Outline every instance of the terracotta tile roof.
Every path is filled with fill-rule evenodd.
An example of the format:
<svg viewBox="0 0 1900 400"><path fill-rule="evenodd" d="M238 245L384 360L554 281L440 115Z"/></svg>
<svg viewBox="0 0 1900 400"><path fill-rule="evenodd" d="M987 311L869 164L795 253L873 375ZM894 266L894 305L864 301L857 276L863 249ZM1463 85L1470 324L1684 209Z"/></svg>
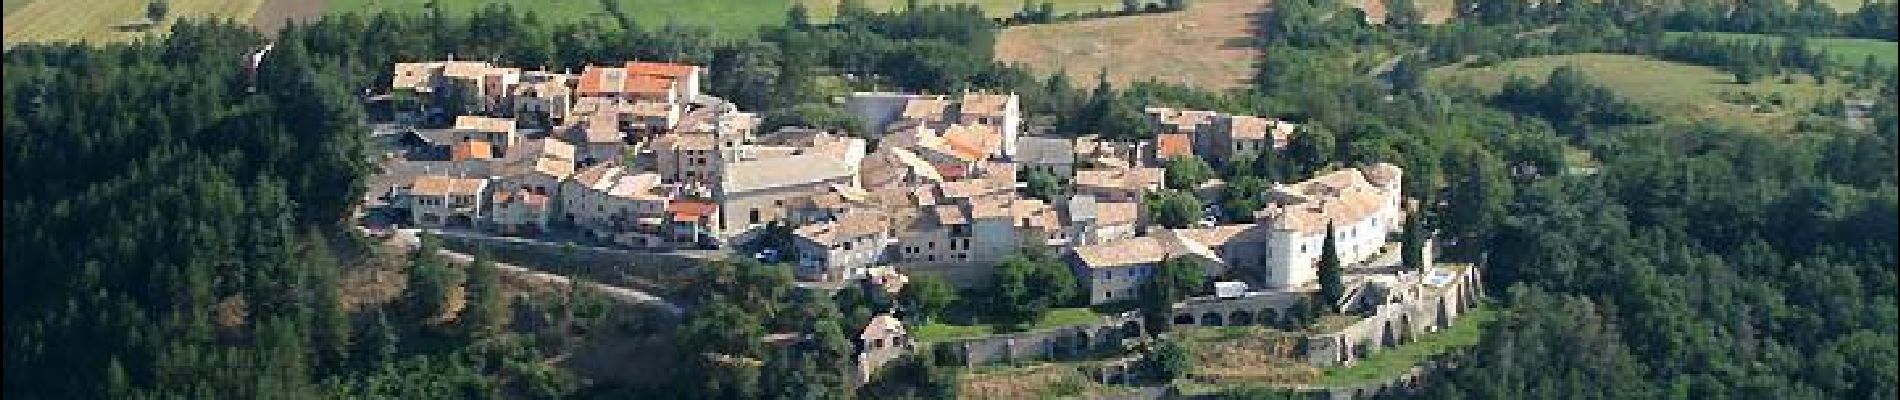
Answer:
<svg viewBox="0 0 1900 400"><path fill-rule="evenodd" d="M548 204L549 196L534 193L521 189L517 189L513 191L496 191L492 199L492 203L497 204L517 204L533 208L545 208Z"/></svg>
<svg viewBox="0 0 1900 400"><path fill-rule="evenodd" d="M714 150L717 146L717 137L711 133L673 133L671 134L664 134L655 139L654 147L658 149L685 150Z"/></svg>
<svg viewBox="0 0 1900 400"><path fill-rule="evenodd" d="M1092 268L1117 267L1149 263L1157 263L1166 259L1169 255L1168 247L1158 238L1145 236L1112 241L1102 244L1078 246L1073 251L1085 267Z"/></svg>
<svg viewBox="0 0 1900 400"><path fill-rule="evenodd" d="M1123 239L1095 245L1078 246L1073 251L1086 268L1120 267L1133 265L1157 263L1171 258L1183 256L1193 256L1217 263L1221 260L1214 252L1205 245L1163 230L1158 236L1147 236Z"/></svg>
<svg viewBox="0 0 1900 400"><path fill-rule="evenodd" d="M940 225L960 225L969 223L969 217L960 206L953 205L937 205L932 207L933 214L936 218L936 222Z"/></svg>
<svg viewBox="0 0 1900 400"><path fill-rule="evenodd" d="M1018 199L1010 203L1011 209L1011 215L1016 221L1018 227L1049 229L1061 227L1060 219L1054 207L1038 199Z"/></svg>
<svg viewBox="0 0 1900 400"><path fill-rule="evenodd" d="M673 89L674 80L669 78L649 75L634 75L627 78L624 82L621 91L630 93L651 94L663 94L667 93Z"/></svg>
<svg viewBox="0 0 1900 400"><path fill-rule="evenodd" d="M411 183L409 193L414 195L429 196L464 195L479 195L486 183L486 179L474 178L457 178L439 175L422 175L414 178Z"/></svg>
<svg viewBox="0 0 1900 400"><path fill-rule="evenodd" d="M718 208L716 204L708 202L685 200L673 200L668 205L668 210L673 220L678 221L695 221L705 217L711 216L717 213Z"/></svg>
<svg viewBox="0 0 1900 400"><path fill-rule="evenodd" d="M398 89L425 90L430 88L431 80L439 67L438 63L399 63L395 64L392 76L392 89Z"/></svg>
<svg viewBox="0 0 1900 400"><path fill-rule="evenodd" d="M1155 140L1156 152L1157 157L1163 159L1167 159L1184 156L1193 157L1192 136L1189 134L1182 134L1161 134L1157 135Z"/></svg>
<svg viewBox="0 0 1900 400"><path fill-rule="evenodd" d="M901 338L907 336L907 332L902 322L896 318L888 314L883 314L872 318L862 331L860 335L860 340L864 341L881 340L886 340L896 338Z"/></svg>
<svg viewBox="0 0 1900 400"><path fill-rule="evenodd" d="M930 97L921 97L913 98L906 102L905 106L901 114L902 118L909 119L936 120L945 115L949 106L949 101L940 97L932 96Z"/></svg>
<svg viewBox="0 0 1900 400"><path fill-rule="evenodd" d="M967 115L1000 116L1006 112L1009 103L1016 95L989 94L967 93L962 95L959 104L959 113Z"/></svg>
<svg viewBox="0 0 1900 400"><path fill-rule="evenodd" d="M1228 119L1229 126L1226 130L1231 137L1237 139L1244 139L1261 140L1266 139L1269 131L1276 121L1264 118L1249 116L1233 116Z"/></svg>
<svg viewBox="0 0 1900 400"><path fill-rule="evenodd" d="M1197 110L1184 110L1162 107L1151 107L1144 110L1155 123L1163 127L1163 132L1192 133L1198 131L1201 126L1209 123L1219 116L1217 112Z"/></svg>
<svg viewBox="0 0 1900 400"><path fill-rule="evenodd" d="M604 144L623 143L625 135L619 131L618 120L617 116L610 115L600 115L588 118L584 125L579 128L581 142L593 144Z"/></svg>
<svg viewBox="0 0 1900 400"><path fill-rule="evenodd" d="M576 88L581 96L610 96L628 93L649 94L664 94L673 90L676 81L675 76L666 74L671 69L665 68L644 68L638 69L588 66L583 71ZM632 66L640 63L628 63Z"/></svg>
<svg viewBox="0 0 1900 400"><path fill-rule="evenodd" d="M1322 175L1310 180L1290 185L1275 185L1267 194L1269 203L1255 214L1259 222L1277 230L1288 230L1311 234L1323 233L1327 224L1342 225L1356 223L1367 218L1387 206L1395 206L1399 192L1370 184L1360 169L1348 168ZM1397 172L1395 167L1390 167L1392 172Z"/></svg>
<svg viewBox="0 0 1900 400"><path fill-rule="evenodd" d="M1108 168L1104 169L1088 169L1075 171L1074 186L1081 188L1110 188L1126 190L1153 190L1160 186L1164 177L1163 170L1158 168Z"/></svg>
<svg viewBox="0 0 1900 400"><path fill-rule="evenodd" d="M659 174L643 173L644 174L626 175L620 176L607 193L610 196L618 198L638 200L663 200L667 198L666 194L658 191L661 181Z"/></svg>
<svg viewBox="0 0 1900 400"><path fill-rule="evenodd" d="M968 200L969 208L969 217L973 219L1007 218L1012 216L1011 198L1009 194L974 197Z"/></svg>
<svg viewBox="0 0 1900 400"><path fill-rule="evenodd" d="M890 220L881 213L865 210L853 210L838 216L836 221L808 224L800 227L793 232L797 235L821 244L833 244L853 238L878 234L888 232L890 228Z"/></svg>
<svg viewBox="0 0 1900 400"><path fill-rule="evenodd" d="M953 125L945 129L942 135L943 141L964 160L969 161L979 160L997 152L1001 145L1002 135L993 127L989 127L970 125Z"/></svg>
<svg viewBox="0 0 1900 400"><path fill-rule="evenodd" d="M1289 122L1276 120L1272 132L1273 147L1276 149L1285 149L1290 143L1290 141L1299 126Z"/></svg>
<svg viewBox="0 0 1900 400"><path fill-rule="evenodd" d="M1104 225L1122 225L1135 223L1139 217L1140 203L1128 202L1097 202L1095 206L1095 216L1097 223Z"/></svg>
<svg viewBox="0 0 1900 400"><path fill-rule="evenodd" d="M698 70L699 66L671 63L634 61L629 61L624 66L629 73L636 75L642 75L671 78L680 78L689 75Z"/></svg>
<svg viewBox="0 0 1900 400"><path fill-rule="evenodd" d="M475 159L490 159L495 158L494 150L492 144L486 141L476 140L456 142L450 146L451 161L459 161Z"/></svg>
<svg viewBox="0 0 1900 400"><path fill-rule="evenodd" d="M604 67L586 66L583 71L575 89L583 96L597 96L617 93L625 77L625 69Z"/></svg>
<svg viewBox="0 0 1900 400"><path fill-rule="evenodd" d="M453 125L454 129L481 131L482 132L514 132L516 129L516 121L508 118L499 118L479 116L464 115L456 117Z"/></svg>
<svg viewBox="0 0 1900 400"><path fill-rule="evenodd" d="M1176 234L1202 244L1212 247L1222 246L1234 240L1258 240L1261 230L1256 229L1257 224L1234 224L1230 225L1221 225L1205 228L1179 229L1171 230Z"/></svg>
<svg viewBox="0 0 1900 400"><path fill-rule="evenodd" d="M489 74L491 69L500 69L486 62L474 61L446 61L441 63L441 74L446 77L469 78L475 78Z"/></svg>

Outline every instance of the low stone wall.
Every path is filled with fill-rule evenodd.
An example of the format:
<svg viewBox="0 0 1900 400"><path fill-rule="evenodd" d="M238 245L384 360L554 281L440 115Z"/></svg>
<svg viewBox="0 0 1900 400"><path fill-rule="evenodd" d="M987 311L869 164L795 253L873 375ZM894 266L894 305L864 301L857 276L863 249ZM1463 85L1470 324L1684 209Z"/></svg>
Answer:
<svg viewBox="0 0 1900 400"><path fill-rule="evenodd" d="M1143 333L1139 313L1129 312L1106 317L1097 323L1061 327L1034 331L995 335L958 341L936 343L968 367L990 364L1042 360L1083 359L1107 352L1125 350L1125 339L1140 338Z"/></svg>
<svg viewBox="0 0 1900 400"><path fill-rule="evenodd" d="M1467 268L1433 293L1422 293L1412 302L1378 304L1372 314L1336 332L1307 335L1304 347L1308 363L1317 367L1327 367L1349 364L1380 350L1408 342L1420 334L1449 328L1458 317L1476 305L1479 298L1479 277L1475 268Z"/></svg>

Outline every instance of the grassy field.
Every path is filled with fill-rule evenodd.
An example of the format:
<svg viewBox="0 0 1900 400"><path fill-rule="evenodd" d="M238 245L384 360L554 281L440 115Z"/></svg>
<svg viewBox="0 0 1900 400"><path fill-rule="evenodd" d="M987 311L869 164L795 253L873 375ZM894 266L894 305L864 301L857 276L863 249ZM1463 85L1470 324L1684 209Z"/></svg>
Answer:
<svg viewBox="0 0 1900 400"><path fill-rule="evenodd" d="M1099 71L1106 71L1110 80L1118 85L1150 79L1214 89L1238 88L1246 85L1253 73L1253 67L1260 54L1251 44L1252 22L1264 8L1267 0L1204 0L1192 2L1188 10L1181 12L1102 19L1056 24L1013 27L1003 31L996 52L999 61L1023 64L1040 74L1065 73L1079 85L1092 85Z"/></svg>
<svg viewBox="0 0 1900 400"><path fill-rule="evenodd" d="M724 36L737 37L752 33L758 26L782 24L793 0L614 0L621 4L621 8L643 26L656 27L672 22L687 25L707 26ZM563 21L598 18L604 21L611 20L599 0L440 0L441 7L452 13L468 13L491 4L506 4L519 11L533 10L543 21ZM428 0L330 0L329 11L333 13L354 12L372 13L381 10L421 12Z"/></svg>
<svg viewBox="0 0 1900 400"><path fill-rule="evenodd" d="M162 24L143 32L126 32L115 30L114 26L143 18L148 2L144 0L39 0L35 1L7 0L4 21L4 41L9 44L25 42L76 41L101 42L132 40L148 33L168 31L169 24ZM265 0L170 0L170 19L220 17L248 22Z"/></svg>
<svg viewBox="0 0 1900 400"><path fill-rule="evenodd" d="M32 0L5 0L0 2L0 9L3 9L5 13L9 14L13 11L34 1Z"/></svg>
<svg viewBox="0 0 1900 400"><path fill-rule="evenodd" d="M1799 118L1820 101L1829 101L1848 93L1852 88L1837 81L1826 84L1817 84L1807 77L1799 77L1792 83L1784 83L1778 76L1747 85L1734 83L1733 75L1713 68L1658 60L1643 56L1607 54L1573 54L1519 59L1481 68L1441 67L1430 72L1429 80L1435 85L1468 85L1488 93L1497 91L1510 76L1519 75L1541 80L1556 68L1568 65L1577 67L1594 81L1631 100L1649 107L1668 121L1713 121L1781 131L1791 129ZM1760 106L1763 101L1740 101L1745 98L1764 99L1780 98L1780 105Z"/></svg>
<svg viewBox="0 0 1900 400"><path fill-rule="evenodd" d="M933 323L912 328L911 333L919 342L936 342L969 338L993 334L995 329L989 325L958 325ZM1052 310L1027 330L1035 330L1061 326L1091 323L1099 320L1100 316L1085 308L1060 308Z"/></svg>
<svg viewBox="0 0 1900 400"><path fill-rule="evenodd" d="M1420 364L1432 357L1449 351L1474 345L1479 341L1483 327L1498 318L1497 311L1488 305L1480 305L1455 321L1450 328L1434 333L1421 334L1414 341L1374 353L1350 366L1322 369L1318 384L1328 386L1350 385L1394 377L1412 367Z"/></svg>
<svg viewBox="0 0 1900 400"><path fill-rule="evenodd" d="M1836 62L1849 67L1859 67L1867 57L1873 56L1886 66L1894 66L1900 55L1900 43L1875 39L1828 37L1826 38L1811 38L1808 43L1820 50L1825 50ZM1731 33L1699 33L1726 40L1756 40L1767 39L1778 45L1783 37L1776 35ZM1694 34L1685 32L1670 32L1669 37L1680 37Z"/></svg>
<svg viewBox="0 0 1900 400"><path fill-rule="evenodd" d="M1285 332L1261 326L1229 326L1225 327L1177 327L1174 332L1194 354L1196 369L1191 380L1206 383L1231 384L1295 384L1310 383L1318 378L1318 370L1308 365L1297 356L1301 334Z"/></svg>
<svg viewBox="0 0 1900 400"><path fill-rule="evenodd" d="M982 8L986 15L993 17L1008 17L1023 8L1024 2L1020 0L920 0L919 4L974 4ZM1102 10L1118 10L1123 7L1120 0L1032 0L1036 5L1046 1L1052 3L1055 7L1056 14ZM821 19L828 19L835 15L839 0L796 0L806 6L814 17ZM909 0L861 0L862 4L874 11L896 10L905 7Z"/></svg>

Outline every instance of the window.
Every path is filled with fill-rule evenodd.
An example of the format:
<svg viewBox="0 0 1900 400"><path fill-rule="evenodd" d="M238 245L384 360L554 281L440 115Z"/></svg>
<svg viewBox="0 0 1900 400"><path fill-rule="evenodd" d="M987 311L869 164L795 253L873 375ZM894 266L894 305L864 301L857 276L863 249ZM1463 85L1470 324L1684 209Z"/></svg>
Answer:
<svg viewBox="0 0 1900 400"><path fill-rule="evenodd" d="M852 250L852 243L848 241L843 243L842 242L842 246L843 250L848 251Z"/></svg>
<svg viewBox="0 0 1900 400"><path fill-rule="evenodd" d="M931 262L935 262L937 258L933 255L929 255L927 256L926 257L926 261Z"/></svg>
<svg viewBox="0 0 1900 400"><path fill-rule="evenodd" d="M759 210L755 208L750 210L749 215L749 220L751 224L759 224L761 219Z"/></svg>

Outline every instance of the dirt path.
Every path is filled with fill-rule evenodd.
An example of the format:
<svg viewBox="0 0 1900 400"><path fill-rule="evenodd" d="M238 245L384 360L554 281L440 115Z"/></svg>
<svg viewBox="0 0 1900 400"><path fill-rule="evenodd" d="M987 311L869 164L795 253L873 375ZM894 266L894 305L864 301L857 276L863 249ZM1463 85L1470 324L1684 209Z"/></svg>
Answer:
<svg viewBox="0 0 1900 400"><path fill-rule="evenodd" d="M287 20L293 20L301 22L312 21L323 15L327 8L328 0L267 0L264 4L255 14L250 22L252 26L267 36L272 36L285 25Z"/></svg>

